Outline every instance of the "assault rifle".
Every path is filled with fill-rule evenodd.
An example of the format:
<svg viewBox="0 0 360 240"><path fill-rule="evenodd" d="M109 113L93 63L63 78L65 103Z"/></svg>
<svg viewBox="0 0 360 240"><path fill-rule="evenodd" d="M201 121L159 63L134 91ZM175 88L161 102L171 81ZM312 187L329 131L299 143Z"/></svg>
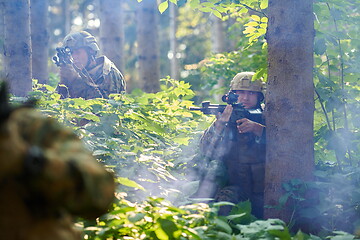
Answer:
<svg viewBox="0 0 360 240"><path fill-rule="evenodd" d="M249 110L244 108L244 107L241 103L237 103L238 99L238 95L235 93L231 91L228 92L228 93L222 96L222 101L233 106L233 111L229 121L229 124L235 124L236 126L236 120L243 118L247 118L253 121L260 122L261 122L261 118L262 110L260 109L253 109ZM202 107L191 107L190 110L203 112L204 114L208 114L217 115L218 113L222 113L227 105L212 104L208 101L204 101L203 103L202 101Z"/></svg>
<svg viewBox="0 0 360 240"><path fill-rule="evenodd" d="M86 69L81 70L81 69L77 67L74 63L73 58L71 54L71 50L69 47L65 47L59 48L60 47L56 48L57 54L53 58L54 63L58 66L58 67L63 66L68 64L71 65L80 76L88 85L94 87L95 89L101 97L101 98L105 98L104 97L97 85L92 78Z"/></svg>
<svg viewBox="0 0 360 240"><path fill-rule="evenodd" d="M71 55L71 51L69 47L64 47L62 48L56 48L57 54L53 58L54 63L59 67L63 65L70 64L74 63Z"/></svg>
<svg viewBox="0 0 360 240"><path fill-rule="evenodd" d="M229 124L235 124L236 126L236 120L243 118L247 118L251 120L259 122L261 121L262 113L261 109L256 109L248 110L244 108L242 104L238 103L233 103L235 104L230 104L233 106L233 110L232 115L231 115L229 120ZM227 105L213 104L212 105L209 101L206 101L202 102L201 107L191 107L190 110L195 111L200 111L208 115L217 115L218 113L222 113Z"/></svg>
<svg viewBox="0 0 360 240"><path fill-rule="evenodd" d="M228 137L233 140L236 139L237 125L236 121L239 119L246 118L253 121L261 123L262 121L262 109L245 109L241 103L237 103L238 95L230 91L230 92L222 97L222 100L228 104L232 105L233 110L227 125L231 130L232 134ZM191 107L190 110L195 111L200 111L208 115L217 115L218 113L222 113L227 105L212 104L208 101L203 101L200 107Z"/></svg>

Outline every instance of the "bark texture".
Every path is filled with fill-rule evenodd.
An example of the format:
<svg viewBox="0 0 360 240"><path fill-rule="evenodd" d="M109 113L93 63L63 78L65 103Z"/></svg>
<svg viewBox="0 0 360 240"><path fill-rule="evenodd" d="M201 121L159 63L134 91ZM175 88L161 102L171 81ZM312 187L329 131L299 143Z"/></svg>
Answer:
<svg viewBox="0 0 360 240"><path fill-rule="evenodd" d="M157 92L160 88L159 80L160 76L159 55L158 40L157 13L158 13L156 0L146 0L139 3L137 7L137 40L139 76L142 88L145 92Z"/></svg>
<svg viewBox="0 0 360 240"><path fill-rule="evenodd" d="M100 28L100 41L102 53L110 59L116 66L120 71L124 70L123 52L124 36L123 23L122 4L122 0L100 0L100 19L101 23Z"/></svg>
<svg viewBox="0 0 360 240"><path fill-rule="evenodd" d="M4 2L3 0L0 0L0 49L3 49L4 35ZM2 74L4 69L3 62L4 62L3 58L4 58L3 54L0 54L0 74Z"/></svg>
<svg viewBox="0 0 360 240"><path fill-rule="evenodd" d="M39 83L47 83L48 77L48 55L49 33L47 23L48 25L48 0L31 0L31 33L32 55L32 76L34 79L38 79Z"/></svg>
<svg viewBox="0 0 360 240"><path fill-rule="evenodd" d="M10 86L10 92L16 96L25 96L31 89L32 84L31 73L31 55L30 32L30 13L29 0L12 0L4 2L5 31L4 52L5 74Z"/></svg>
<svg viewBox="0 0 360 240"><path fill-rule="evenodd" d="M171 2L169 7L170 17L169 31L170 45L170 51L171 55L170 59L171 69L171 78L175 79L179 79L180 78L179 71L179 65L177 55L177 45L178 47L176 35L177 29L177 20L178 10L176 5L172 3Z"/></svg>
<svg viewBox="0 0 360 240"><path fill-rule="evenodd" d="M266 101L267 147L266 177L265 184L265 205L277 205L280 197L285 193L282 187L283 183L295 178L303 180L311 180L314 166L313 122L314 100L314 93L312 72L313 68L313 48L314 34L312 4L312 0L269 0L269 19L267 35L268 47L268 83ZM282 210L265 208L265 218L279 218L285 221L289 221L292 211L292 207L290 203Z"/></svg>
<svg viewBox="0 0 360 240"><path fill-rule="evenodd" d="M226 51L225 39L226 35L225 25L224 27L225 22L224 22L220 19L214 15L210 15L210 20L212 25L211 32L212 53L216 54L224 52ZM220 78L219 78L215 88L220 88L224 87L225 83L225 79L222 77ZM216 101L221 101L223 94L217 94L213 96L218 100Z"/></svg>
<svg viewBox="0 0 360 240"><path fill-rule="evenodd" d="M211 15L210 18L212 25L211 32L212 48L212 52L215 53L220 53L226 51L225 40L226 34L225 30L224 23L222 20L217 17L213 15Z"/></svg>
<svg viewBox="0 0 360 240"><path fill-rule="evenodd" d="M71 27L71 16L70 3L69 1L71 0L62 0L62 14L63 18L62 27L62 33L63 37L70 33Z"/></svg>

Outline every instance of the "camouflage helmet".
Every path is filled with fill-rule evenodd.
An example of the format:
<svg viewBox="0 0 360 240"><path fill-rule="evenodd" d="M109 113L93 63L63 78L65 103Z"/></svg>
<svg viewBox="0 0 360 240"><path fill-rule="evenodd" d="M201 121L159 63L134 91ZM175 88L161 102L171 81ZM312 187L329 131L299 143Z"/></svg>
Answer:
<svg viewBox="0 0 360 240"><path fill-rule="evenodd" d="M235 75L230 84L230 89L231 91L242 90L258 92L265 94L265 83L261 80L263 79L253 79L253 77L255 73L253 72L242 72Z"/></svg>
<svg viewBox="0 0 360 240"><path fill-rule="evenodd" d="M84 47L88 47L94 51L96 56L99 51L100 50L97 42L94 36L93 36L89 33L85 31L79 31L81 32L71 33L66 36L63 41L63 47L68 47L72 50L75 50Z"/></svg>

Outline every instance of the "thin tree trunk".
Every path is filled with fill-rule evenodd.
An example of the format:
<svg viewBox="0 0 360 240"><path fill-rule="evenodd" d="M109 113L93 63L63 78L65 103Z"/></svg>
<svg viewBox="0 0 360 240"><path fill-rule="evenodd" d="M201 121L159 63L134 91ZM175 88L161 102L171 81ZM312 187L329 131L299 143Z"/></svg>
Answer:
<svg viewBox="0 0 360 240"><path fill-rule="evenodd" d="M123 54L124 34L123 26L122 1L120 0L100 0L100 19L101 23L100 28L100 40L102 53L108 57L118 67L120 71L124 70Z"/></svg>
<svg viewBox="0 0 360 240"><path fill-rule="evenodd" d="M5 33L3 32L5 31L4 26L4 16L5 10L4 12L5 7L4 2L3 0L0 0L0 49L3 50L4 46L3 47L4 37ZM3 54L0 54L0 74L4 73L3 72L4 68L4 58ZM0 76L1 78L1 75Z"/></svg>
<svg viewBox="0 0 360 240"><path fill-rule="evenodd" d="M175 4L171 3L170 4L169 8L170 12L170 24L169 29L170 29L169 33L170 41L170 50L171 56L170 60L171 68L171 78L175 79L179 79L179 67L177 55L177 45L178 47L176 35L177 29L177 7Z"/></svg>
<svg viewBox="0 0 360 240"><path fill-rule="evenodd" d="M232 38L226 37L225 45L226 45L225 51L233 51L237 49L237 47L238 39L234 38ZM234 25L236 23L236 19L232 18L231 18L226 21L225 22L225 29L227 29Z"/></svg>
<svg viewBox="0 0 360 240"><path fill-rule="evenodd" d="M48 0L31 0L31 32L32 54L32 72L33 78L38 79L39 83L47 83L48 77L48 53L49 35L47 23L48 23Z"/></svg>
<svg viewBox="0 0 360 240"><path fill-rule="evenodd" d="M311 180L314 168L313 120L314 108L313 67L313 52L314 32L312 6L313 0L270 0L268 10L269 21L267 34L268 48L268 84L266 100L267 146L267 154L265 188L265 205L277 205L280 197L285 193L281 185L291 179ZM287 222L291 220L293 209L290 203L285 208L280 210L271 208L265 208L265 218L279 218Z"/></svg>
<svg viewBox="0 0 360 240"><path fill-rule="evenodd" d="M212 34L211 33L212 47L212 52L215 53L220 53L226 51L225 43L225 39L226 35L224 27L224 22L219 18L213 15L212 14L210 18L211 20L212 26L211 30Z"/></svg>
<svg viewBox="0 0 360 240"><path fill-rule="evenodd" d="M70 32L71 26L71 16L70 5L69 0L62 0L62 6L63 24L63 30L62 34L64 37Z"/></svg>
<svg viewBox="0 0 360 240"><path fill-rule="evenodd" d="M32 84L31 73L31 55L30 32L30 11L29 0L13 0L9 1L5 1L4 10L5 8L5 34L4 49L5 69L6 79L9 83L10 87L10 92L16 96L25 96L31 89Z"/></svg>
<svg viewBox="0 0 360 240"><path fill-rule="evenodd" d="M224 27L224 22L220 19L217 17L211 14L210 18L212 26L211 31L212 53L217 54L215 53L220 53L226 51L225 42L225 37L226 35ZM213 87L217 89L224 87L225 81L226 80L223 77L219 78L217 84ZM214 97L217 101L221 101L221 98L223 94L215 94Z"/></svg>
<svg viewBox="0 0 360 240"><path fill-rule="evenodd" d="M160 88L159 78L160 78L159 54L158 43L158 38L157 13L158 13L156 0L147 0L140 2L137 6L137 37L138 47L137 45L138 55L139 77L142 84L142 89L146 92L157 92Z"/></svg>

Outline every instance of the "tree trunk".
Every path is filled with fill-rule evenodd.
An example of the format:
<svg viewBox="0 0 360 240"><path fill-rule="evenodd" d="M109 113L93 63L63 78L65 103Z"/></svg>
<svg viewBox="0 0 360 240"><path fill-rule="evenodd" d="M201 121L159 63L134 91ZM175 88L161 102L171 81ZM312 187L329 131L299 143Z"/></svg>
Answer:
<svg viewBox="0 0 360 240"><path fill-rule="evenodd" d="M48 53L49 35L47 23L48 15L48 0L31 0L31 33L32 55L32 78L38 79L39 83L47 83L48 77Z"/></svg>
<svg viewBox="0 0 360 240"><path fill-rule="evenodd" d="M211 15L210 17L212 25L211 32L212 48L212 52L215 53L220 53L226 51L225 42L225 35L226 37L224 26L224 22L220 19L214 15Z"/></svg>
<svg viewBox="0 0 360 240"><path fill-rule="evenodd" d="M3 44L4 40L4 15L5 11L4 10L5 6L4 5L4 1L2 0L0 0L0 49L2 49L4 48ZM4 58L3 54L0 54L0 79L2 75L2 74L4 70Z"/></svg>
<svg viewBox="0 0 360 240"><path fill-rule="evenodd" d="M225 42L225 37L226 35L224 27L224 22L220 19L214 15L211 15L210 18L212 26L211 31L211 33L212 53L217 54L215 53L220 53L226 51ZM219 78L217 84L213 87L217 89L224 87L225 81L226 80L223 77ZM214 95L214 97L217 101L221 101L223 94L218 93Z"/></svg>
<svg viewBox="0 0 360 240"><path fill-rule="evenodd" d="M170 14L169 34L170 42L170 54L171 74L171 78L179 80L179 67L177 55L177 45L178 47L176 35L177 29L177 12L178 10L176 5L172 3L170 3L169 10L170 10L169 14Z"/></svg>
<svg viewBox="0 0 360 240"><path fill-rule="evenodd" d="M31 89L32 84L31 73L31 55L30 32L30 13L29 0L12 0L4 2L5 16L5 30L4 53L6 79L9 83L10 87L10 92L16 96L25 96Z"/></svg>
<svg viewBox="0 0 360 240"><path fill-rule="evenodd" d="M101 23L100 28L100 40L102 53L108 57L118 67L120 71L124 70L123 54L124 34L123 26L122 1L120 0L100 0L100 19Z"/></svg>
<svg viewBox="0 0 360 240"><path fill-rule="evenodd" d="M137 41L139 76L143 91L148 92L155 92L160 89L159 82L160 76L159 55L158 42L158 38L157 13L158 13L156 0L146 0L137 4L137 13L136 11L137 19Z"/></svg>
<svg viewBox="0 0 360 240"><path fill-rule="evenodd" d="M63 21L63 25L62 34L64 38L70 32L71 28L71 13L69 0L62 0L62 9Z"/></svg>
<svg viewBox="0 0 360 240"><path fill-rule="evenodd" d="M277 205L280 197L285 193L281 185L291 179L311 180L314 167L313 123L314 105L314 93L312 73L313 69L313 52L314 32L312 6L312 0L270 0L268 11L269 20L267 33L268 51L268 84L266 100L267 146L267 154L265 188L265 205ZM279 218L287 222L289 222L293 208L288 203L283 210L265 208L265 218Z"/></svg>

